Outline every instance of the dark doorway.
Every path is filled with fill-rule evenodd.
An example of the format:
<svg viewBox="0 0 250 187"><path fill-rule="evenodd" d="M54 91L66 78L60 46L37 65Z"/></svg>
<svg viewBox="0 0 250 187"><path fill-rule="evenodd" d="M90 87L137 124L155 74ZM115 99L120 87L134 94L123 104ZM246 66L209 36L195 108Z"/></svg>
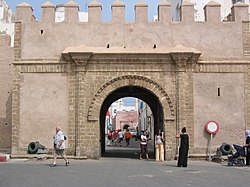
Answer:
<svg viewBox="0 0 250 187"><path fill-rule="evenodd" d="M164 131L163 126L163 110L161 104L156 96L149 90L148 89L136 86L125 86L127 87L122 87L111 93L108 96L104 101L101 108L100 117L100 125L101 147L101 156L104 157L114 157L135 158L139 158L139 152L135 153L134 151L121 151L117 150L111 151L107 151L105 147L105 125L102 125L106 123L105 122L106 113L111 104L115 101L121 98L126 97L134 97L144 101L150 108L153 114L154 118L154 134L160 129ZM153 147L153 153L152 151L150 155L149 153L150 158L154 158L154 144ZM154 138L153 136L152 139Z"/></svg>
<svg viewBox="0 0 250 187"><path fill-rule="evenodd" d="M129 127L129 125L125 124L127 125L124 125L123 129L128 129Z"/></svg>

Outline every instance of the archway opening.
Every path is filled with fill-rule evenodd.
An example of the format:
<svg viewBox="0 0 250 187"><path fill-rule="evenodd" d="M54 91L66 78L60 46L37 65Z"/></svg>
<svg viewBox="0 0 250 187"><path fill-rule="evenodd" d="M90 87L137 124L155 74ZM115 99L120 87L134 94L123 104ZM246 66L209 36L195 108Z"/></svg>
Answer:
<svg viewBox="0 0 250 187"><path fill-rule="evenodd" d="M116 101L122 98L129 97L137 98L147 104L148 108L149 106L152 113L152 116L147 116L145 124L149 122L153 123L150 130L151 131L150 138L150 150L149 154L150 158L154 158L154 136L159 129L164 131L163 126L163 119L164 119L162 106L159 100L155 94L149 90L145 88L137 86L126 86L117 89L108 95L104 101L101 108L100 117L100 121L101 153L101 157L114 157L135 158L135 159L139 158L140 148L140 140L135 138L131 141L136 141L135 145L134 145L133 149L125 148L119 148L120 144L114 148L111 149L107 144L107 138L109 130L118 130L118 128L114 129L113 127L108 129L104 124L106 123L106 118L107 112L112 104ZM143 123L138 121L137 128L128 123L124 124L119 129L123 130L127 129L131 130L131 134L135 127L137 133L137 137L139 138L138 131L140 136L141 131L149 130L146 125L143 127L138 123ZM140 129L137 129L139 125ZM136 106L139 107L141 106Z"/></svg>

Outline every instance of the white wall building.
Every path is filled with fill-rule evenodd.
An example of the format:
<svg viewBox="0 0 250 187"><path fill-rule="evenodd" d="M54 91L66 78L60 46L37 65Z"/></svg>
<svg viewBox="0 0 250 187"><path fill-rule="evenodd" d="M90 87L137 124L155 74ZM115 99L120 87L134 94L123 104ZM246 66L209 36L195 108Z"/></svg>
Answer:
<svg viewBox="0 0 250 187"><path fill-rule="evenodd" d="M110 114L112 118L115 116L118 111L136 111L138 110L138 106L137 108L135 104L135 106L125 106L123 99L124 98L122 98L118 100L111 104L111 105L109 109Z"/></svg>
<svg viewBox="0 0 250 187"><path fill-rule="evenodd" d="M13 48L14 44L14 18L15 16L13 12L9 7L5 1L1 0L0 1L0 33L5 33L11 36L11 45Z"/></svg>
<svg viewBox="0 0 250 187"><path fill-rule="evenodd" d="M240 2L244 3L249 4L250 1L248 0L213 0L213 1L218 3L221 4L221 20L223 20L230 14L232 5L238 2ZM204 15L204 7L207 3L211 1L212 0L190 0L190 2L194 4L195 14L195 20L198 21L203 21L205 20Z"/></svg>
<svg viewBox="0 0 250 187"><path fill-rule="evenodd" d="M250 0L213 0L213 1L218 3L221 4L221 20L223 20L228 16L231 11L231 9L232 5L238 2L241 2L250 5ZM193 4L194 4L195 14L195 18L194 16L195 21L203 21L205 20L204 15L204 7L207 3L211 1L212 0L187 0L190 2ZM182 4L183 0L169 0L170 4L171 2L172 10L172 17L173 21L179 21L180 19L180 5ZM250 7L249 9L249 17L250 15Z"/></svg>
<svg viewBox="0 0 250 187"><path fill-rule="evenodd" d="M123 100L123 98L122 98L120 99L119 99L113 103L111 105L108 110L107 114L109 115L107 117L106 115L106 120L105 124L107 128L106 129L112 125L109 124L113 124L113 120L114 120L117 113L118 112L123 112L134 111L138 111L138 108L137 101L134 106L126 106Z"/></svg>
<svg viewBox="0 0 250 187"><path fill-rule="evenodd" d="M65 18L65 8L63 4L60 4L56 6L55 18L55 22L63 22ZM78 14L79 18L79 22L88 22L88 12L79 12Z"/></svg>
<svg viewBox="0 0 250 187"><path fill-rule="evenodd" d="M139 100L139 117L138 124L139 130L148 130L149 134L151 138L154 137L154 119L153 114L150 108L147 104L148 103L142 102L144 101Z"/></svg>

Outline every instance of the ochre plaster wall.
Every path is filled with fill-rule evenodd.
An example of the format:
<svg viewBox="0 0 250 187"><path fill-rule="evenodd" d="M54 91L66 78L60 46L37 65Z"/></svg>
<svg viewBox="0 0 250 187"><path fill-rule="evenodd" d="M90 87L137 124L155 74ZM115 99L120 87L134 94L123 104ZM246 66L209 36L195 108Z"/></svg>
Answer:
<svg viewBox="0 0 250 187"><path fill-rule="evenodd" d="M244 73L195 73L194 75L194 143L195 147L207 147L208 143L210 139L210 136L204 128L206 123L210 120L214 120L219 123L220 128L218 132L214 137L213 142L214 149L219 146L224 142L231 144L236 144L243 145L245 138L245 134L244 134L246 126L245 117L245 113L244 78Z"/></svg>
<svg viewBox="0 0 250 187"><path fill-rule="evenodd" d="M43 145L44 145L48 148L53 148L53 137L55 133L55 127L59 125L62 129L66 136L68 133L68 87L67 83L68 79L67 74L59 73L24 73L21 75L20 102L20 134L19 147L27 147L31 141L39 141Z"/></svg>

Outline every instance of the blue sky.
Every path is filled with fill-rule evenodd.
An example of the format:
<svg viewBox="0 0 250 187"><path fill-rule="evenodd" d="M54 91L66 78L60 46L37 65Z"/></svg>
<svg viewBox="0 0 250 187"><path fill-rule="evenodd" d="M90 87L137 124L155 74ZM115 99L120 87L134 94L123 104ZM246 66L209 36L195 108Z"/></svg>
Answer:
<svg viewBox="0 0 250 187"><path fill-rule="evenodd" d="M16 5L21 4L19 3L25 2L29 4L33 7L34 13L34 14L39 21L41 17L41 4L42 4L48 0L5 0L12 10L15 12L15 9ZM134 6L138 0L121 0L125 5L125 9L126 13L125 17L126 21L134 21L135 17L134 10ZM97 0L102 3L102 9L103 13L102 18L103 21L111 21L111 4L116 0ZM153 21L153 15L157 15L157 8L159 0L144 0L144 2L148 4L148 17L149 21ZM93 0L74 0L79 4L80 8L80 11L87 11L87 5ZM68 2L68 0L51 0L49 1L55 5L60 4L62 4Z"/></svg>

